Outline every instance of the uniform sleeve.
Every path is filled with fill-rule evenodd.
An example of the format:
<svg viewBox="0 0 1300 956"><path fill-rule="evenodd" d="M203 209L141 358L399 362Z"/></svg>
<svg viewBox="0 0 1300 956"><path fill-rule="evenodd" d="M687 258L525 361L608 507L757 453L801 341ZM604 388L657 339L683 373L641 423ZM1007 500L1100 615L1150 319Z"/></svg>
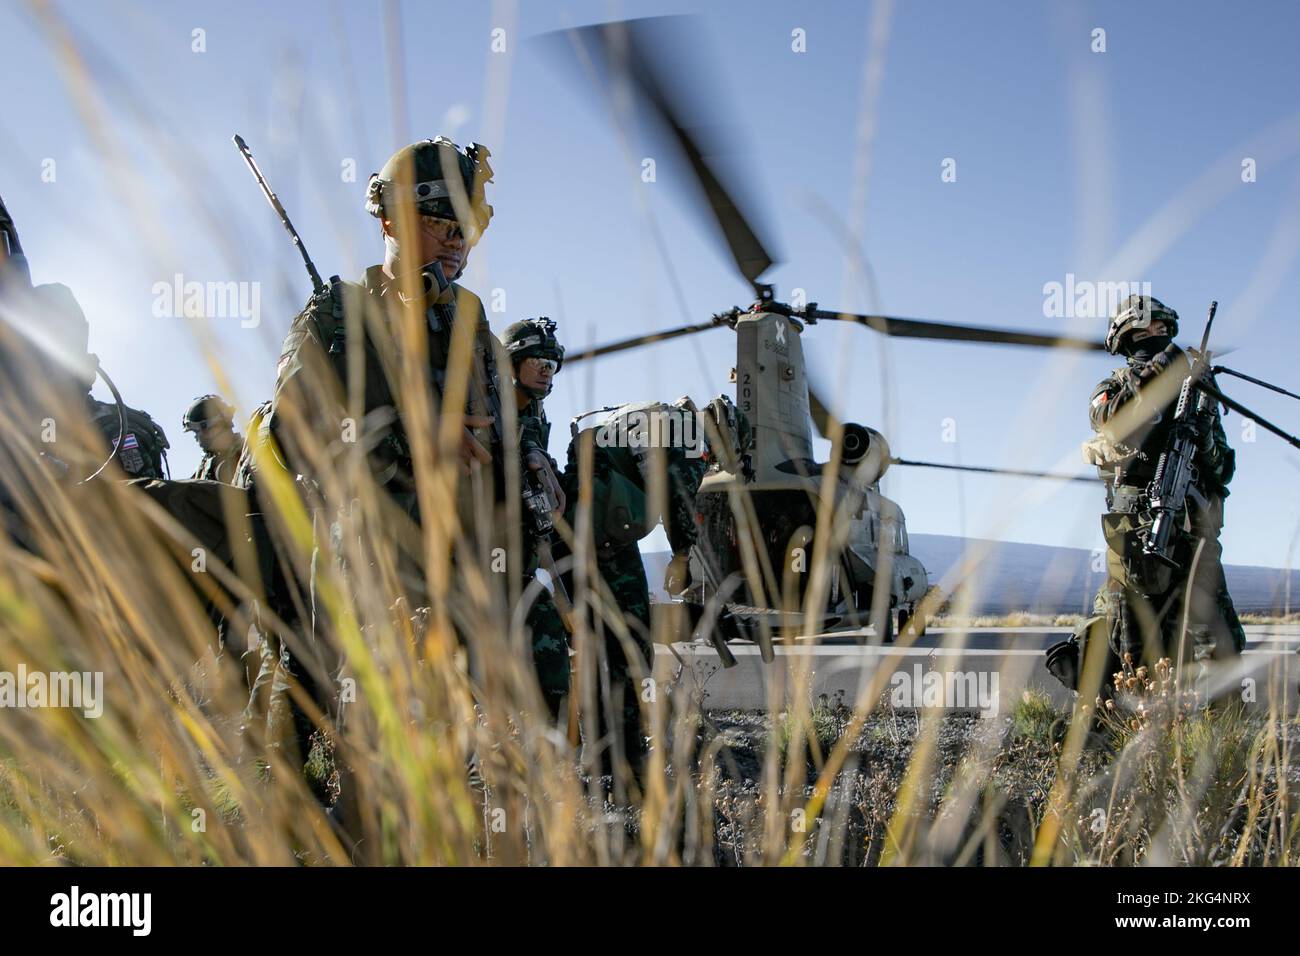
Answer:
<svg viewBox="0 0 1300 956"><path fill-rule="evenodd" d="M691 457L679 449L674 449L669 461L669 499L665 528L673 553L682 554L689 550L696 540L698 531L695 519L695 497L708 466L702 457Z"/></svg>
<svg viewBox="0 0 1300 956"><path fill-rule="evenodd" d="M1108 434L1106 436L1117 440L1125 437L1111 434L1107 427L1112 418L1128 403L1137 397L1137 383L1135 378L1126 368L1117 371L1099 384L1093 391L1089 406L1089 415L1091 427L1095 432Z"/></svg>

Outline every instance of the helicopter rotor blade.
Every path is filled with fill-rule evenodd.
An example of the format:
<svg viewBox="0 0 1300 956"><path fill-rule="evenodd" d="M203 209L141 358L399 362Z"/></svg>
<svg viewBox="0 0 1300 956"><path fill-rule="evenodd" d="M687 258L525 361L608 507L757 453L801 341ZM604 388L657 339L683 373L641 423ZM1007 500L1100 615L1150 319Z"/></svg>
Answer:
<svg viewBox="0 0 1300 956"><path fill-rule="evenodd" d="M831 432L837 424L835 417L825 402L810 382L807 387L810 415L814 426L820 437L828 440Z"/></svg>
<svg viewBox="0 0 1300 956"><path fill-rule="evenodd" d="M688 325L647 334L606 344L567 354L564 359L565 365L597 358L611 354L720 327L718 322L710 322Z"/></svg>
<svg viewBox="0 0 1300 956"><path fill-rule="evenodd" d="M833 320L856 322L890 337L972 342L978 343L1073 349L1106 352L1105 342L1072 336L1057 335L1017 330L955 324L896 317L835 312L817 309L804 314L816 321Z"/></svg>
<svg viewBox="0 0 1300 956"><path fill-rule="evenodd" d="M995 474L1086 483L1099 483L1102 479L1088 476L1029 470L963 465L912 460L893 457L890 464L905 466L931 468L989 474Z"/></svg>
<svg viewBox="0 0 1300 956"><path fill-rule="evenodd" d="M670 66L663 51L690 49L698 45L699 28L687 28L686 22L697 18L677 16L629 20L570 29L543 38L562 37L570 42L569 56L587 57L606 81L616 77L624 79L634 95L666 129L687 160L737 268L761 299L764 287L757 280L775 261L733 198L736 192L725 185L717 163L709 159L720 154L699 124L689 125L676 104L686 101L669 91L688 88L698 91L711 88L684 74L684 64ZM605 82L605 89L614 89L614 83ZM698 93L689 100L699 104Z"/></svg>

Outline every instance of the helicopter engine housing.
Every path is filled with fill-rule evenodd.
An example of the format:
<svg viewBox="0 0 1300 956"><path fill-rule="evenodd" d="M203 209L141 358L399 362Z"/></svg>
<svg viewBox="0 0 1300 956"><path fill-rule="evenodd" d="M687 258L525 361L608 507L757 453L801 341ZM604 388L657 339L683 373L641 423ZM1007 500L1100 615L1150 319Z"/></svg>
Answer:
<svg viewBox="0 0 1300 956"><path fill-rule="evenodd" d="M888 469L891 459L891 453L887 440L879 431L857 423L848 423L843 426L841 454L843 464L852 467L858 480L873 483L878 481Z"/></svg>

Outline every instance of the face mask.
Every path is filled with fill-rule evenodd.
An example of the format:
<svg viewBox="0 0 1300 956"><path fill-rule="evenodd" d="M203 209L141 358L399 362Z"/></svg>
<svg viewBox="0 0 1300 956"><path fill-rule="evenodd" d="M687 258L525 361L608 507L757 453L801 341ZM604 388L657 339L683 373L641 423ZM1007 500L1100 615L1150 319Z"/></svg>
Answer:
<svg viewBox="0 0 1300 956"><path fill-rule="evenodd" d="M1166 335L1148 337L1132 344L1129 350L1129 357L1139 362L1149 362L1156 356L1165 350L1171 343L1171 338Z"/></svg>

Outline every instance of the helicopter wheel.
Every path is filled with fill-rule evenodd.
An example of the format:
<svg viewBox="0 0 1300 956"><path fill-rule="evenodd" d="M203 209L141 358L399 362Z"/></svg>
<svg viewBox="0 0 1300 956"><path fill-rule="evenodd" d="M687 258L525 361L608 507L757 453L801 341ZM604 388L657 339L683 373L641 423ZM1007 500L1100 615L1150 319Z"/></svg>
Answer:
<svg viewBox="0 0 1300 956"><path fill-rule="evenodd" d="M917 623L914 607L910 609L900 608L898 615L898 632L919 638L925 635L926 631L925 623L923 618Z"/></svg>
<svg viewBox="0 0 1300 956"><path fill-rule="evenodd" d="M864 625L871 624L874 619L874 615L871 606L872 588L867 586L856 591L854 598L855 605ZM883 614L882 626L878 634L881 639L881 643L890 644L894 642L894 617L892 607ZM860 638L860 643L865 644L869 643L869 637L865 634Z"/></svg>

